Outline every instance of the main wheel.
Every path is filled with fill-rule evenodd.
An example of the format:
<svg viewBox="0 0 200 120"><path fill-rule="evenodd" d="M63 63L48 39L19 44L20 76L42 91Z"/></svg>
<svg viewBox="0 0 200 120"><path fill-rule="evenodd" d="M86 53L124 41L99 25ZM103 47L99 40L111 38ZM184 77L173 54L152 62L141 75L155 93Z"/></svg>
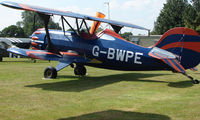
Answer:
<svg viewBox="0 0 200 120"><path fill-rule="evenodd" d="M3 57L0 57L0 62L2 62L3 61Z"/></svg>
<svg viewBox="0 0 200 120"><path fill-rule="evenodd" d="M74 74L77 75L85 76L86 75L86 71L87 71L85 67L83 66L76 66L74 69Z"/></svg>
<svg viewBox="0 0 200 120"><path fill-rule="evenodd" d="M57 70L53 67L50 66L48 67L44 70L44 78L48 78L53 79L57 77Z"/></svg>

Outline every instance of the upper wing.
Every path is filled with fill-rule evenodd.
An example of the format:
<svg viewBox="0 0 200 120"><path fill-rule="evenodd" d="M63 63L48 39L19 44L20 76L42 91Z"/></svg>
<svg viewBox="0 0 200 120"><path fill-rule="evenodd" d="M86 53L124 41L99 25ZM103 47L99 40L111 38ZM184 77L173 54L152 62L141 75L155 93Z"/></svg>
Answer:
<svg viewBox="0 0 200 120"><path fill-rule="evenodd" d="M0 3L1 4L5 6L17 9L25 10L30 11L32 11L45 14L52 15L58 15L70 17L82 19L89 20L98 21L111 24L112 25L120 26L121 27L125 27L123 26L134 28L144 30L148 30L148 31L150 30L143 27L128 23L122 22L111 20L99 18L86 15L82 14L75 13L67 11L64 11L52 9L46 8L35 6L27 5L13 2L5 1Z"/></svg>
<svg viewBox="0 0 200 120"><path fill-rule="evenodd" d="M173 54L165 50L163 50L159 48L154 47L149 53L149 56L153 57L162 61L167 64L171 67L178 72L183 73L185 74L186 72L185 68L181 65Z"/></svg>

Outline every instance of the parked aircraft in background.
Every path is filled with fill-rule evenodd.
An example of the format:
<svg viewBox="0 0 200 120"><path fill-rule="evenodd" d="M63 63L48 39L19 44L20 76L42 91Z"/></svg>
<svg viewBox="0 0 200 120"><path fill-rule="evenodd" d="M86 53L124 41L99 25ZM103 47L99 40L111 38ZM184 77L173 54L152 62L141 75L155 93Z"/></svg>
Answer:
<svg viewBox="0 0 200 120"><path fill-rule="evenodd" d="M129 42L125 40L118 34L120 30L124 27L129 27L137 29L145 30L150 31L143 27L127 23L112 20L104 19L104 14L98 13L96 17L64 11L28 5L11 2L1 2L2 5L16 9L32 11L38 13L43 20L45 28L43 29L39 29L32 35L32 39L36 40L32 44L34 47L34 49L22 49L14 47L8 49L9 52L33 58L47 60L54 60L59 62L56 68L52 67L47 67L44 72L44 78L57 78L57 72L68 66L74 67L74 71L75 75L86 75L86 70L85 66L91 66L101 68L111 69L118 70L135 71L158 70L168 70L175 71L181 73L191 79L193 83L197 84L199 81L194 79L190 76L186 74L186 70L194 67L198 65L200 61L200 38L197 32L191 29L181 27L172 29L166 32L161 38L154 46L150 48L146 48ZM49 19L52 15L56 15L61 16L63 30L54 30L48 29L48 25ZM101 22L110 24L114 30L106 29L98 33L96 31ZM67 21L66 17L70 17L75 19L76 23L76 28L73 28L69 22ZM90 30L86 22L87 20L94 21L94 22ZM65 25L68 25L73 31L65 31ZM82 29L85 27L87 29Z"/></svg>
<svg viewBox="0 0 200 120"><path fill-rule="evenodd" d="M3 57L5 57L9 56L7 51L8 47L13 46L13 45L18 47L20 48L29 49L31 45L31 39L27 38L12 38L0 37L0 61L4 60L3 59Z"/></svg>

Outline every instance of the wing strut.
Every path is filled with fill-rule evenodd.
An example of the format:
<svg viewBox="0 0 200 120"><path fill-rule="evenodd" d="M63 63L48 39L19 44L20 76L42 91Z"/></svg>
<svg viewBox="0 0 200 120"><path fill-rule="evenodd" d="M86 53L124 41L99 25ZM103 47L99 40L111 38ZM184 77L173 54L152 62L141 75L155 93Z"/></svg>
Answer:
<svg viewBox="0 0 200 120"><path fill-rule="evenodd" d="M76 23L78 34L80 34L80 29L78 21L78 18L76 18Z"/></svg>
<svg viewBox="0 0 200 120"><path fill-rule="evenodd" d="M45 28L47 43L48 41L47 46L47 48L46 49L50 52L57 53L55 54L60 54L55 48L51 41L49 32L48 28L49 30L48 25L50 19L50 15L42 14L43 13L38 13L41 18L43 19Z"/></svg>
<svg viewBox="0 0 200 120"><path fill-rule="evenodd" d="M112 25L111 23L111 25L112 27L117 34L118 34L123 27L123 26Z"/></svg>
<svg viewBox="0 0 200 120"><path fill-rule="evenodd" d="M89 29L87 25L87 24L83 18L80 26L81 29L84 24L86 28L89 35Z"/></svg>
<svg viewBox="0 0 200 120"><path fill-rule="evenodd" d="M90 34L89 29L85 20L83 18L83 21L86 27L88 34L89 32Z"/></svg>
<svg viewBox="0 0 200 120"><path fill-rule="evenodd" d="M62 22L63 27L64 25L64 20L70 28L76 33L76 29L75 31L74 29L69 23L63 16L61 16ZM64 26L63 29L65 32Z"/></svg>
<svg viewBox="0 0 200 120"><path fill-rule="evenodd" d="M64 22L63 18L64 20L63 16L61 16L62 24L64 34L65 36L65 30Z"/></svg>
<svg viewBox="0 0 200 120"><path fill-rule="evenodd" d="M50 33L49 35L48 24L50 19L50 15L46 15L44 14L38 13L41 18L43 19L45 28L47 41L48 41L47 50L51 52L53 51L53 46L50 39Z"/></svg>

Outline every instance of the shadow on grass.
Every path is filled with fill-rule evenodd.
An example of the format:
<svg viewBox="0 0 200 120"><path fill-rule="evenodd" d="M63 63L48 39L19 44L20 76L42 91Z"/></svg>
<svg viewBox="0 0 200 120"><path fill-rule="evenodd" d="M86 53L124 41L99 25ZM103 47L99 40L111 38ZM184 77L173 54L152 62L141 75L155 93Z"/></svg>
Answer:
<svg viewBox="0 0 200 120"><path fill-rule="evenodd" d="M39 63L37 62L42 63L47 63L52 61L47 61L34 59L28 58L11 58L9 59L4 60L1 62L8 63Z"/></svg>
<svg viewBox="0 0 200 120"><path fill-rule="evenodd" d="M150 83L150 82L161 83L168 83L168 85L169 87L184 88L193 86L193 84L189 81L174 82L170 82L154 80L142 80L142 78L147 78L157 76L167 75L165 74L152 74L134 73L127 73L123 74L118 74L105 76L95 77L86 76L88 77L69 76L59 76L58 79L61 78L70 78L74 80L63 81L39 84L31 85L24 86L26 87L30 87L41 88L44 90L57 91L76 92L79 92L87 90L93 89L107 85L123 81L141 82L145 82Z"/></svg>
<svg viewBox="0 0 200 120"><path fill-rule="evenodd" d="M21 59L17 60L11 60L13 61L9 60L4 60L1 62L10 63L35 63L34 60L30 59L26 59L22 60Z"/></svg>
<svg viewBox="0 0 200 120"><path fill-rule="evenodd" d="M17 61L18 60L8 61L5 60L1 62L6 63L24 63L31 62L27 60L23 60Z"/></svg>
<svg viewBox="0 0 200 120"><path fill-rule="evenodd" d="M109 110L107 111L96 112L94 113L86 114L74 117L66 118L62 118L57 120L170 120L170 117L169 117L165 115L156 114L150 113L131 112L116 110Z"/></svg>
<svg viewBox="0 0 200 120"><path fill-rule="evenodd" d="M59 76L58 79L61 78L72 78L73 80L64 81L58 82L45 83L41 84L29 85L25 87L32 87L41 88L44 90L59 91L76 92L84 91L86 90L93 89L107 85L123 81L143 82L152 82L163 83L167 83L169 82L161 81L147 80L143 80L140 78L145 78L164 75L166 74L151 74L133 73L127 73L123 74L119 74L106 76L94 77L87 76L87 77L68 76Z"/></svg>
<svg viewBox="0 0 200 120"><path fill-rule="evenodd" d="M171 82L167 85L171 87L182 88L192 87L194 84L189 80L187 81L173 82Z"/></svg>

